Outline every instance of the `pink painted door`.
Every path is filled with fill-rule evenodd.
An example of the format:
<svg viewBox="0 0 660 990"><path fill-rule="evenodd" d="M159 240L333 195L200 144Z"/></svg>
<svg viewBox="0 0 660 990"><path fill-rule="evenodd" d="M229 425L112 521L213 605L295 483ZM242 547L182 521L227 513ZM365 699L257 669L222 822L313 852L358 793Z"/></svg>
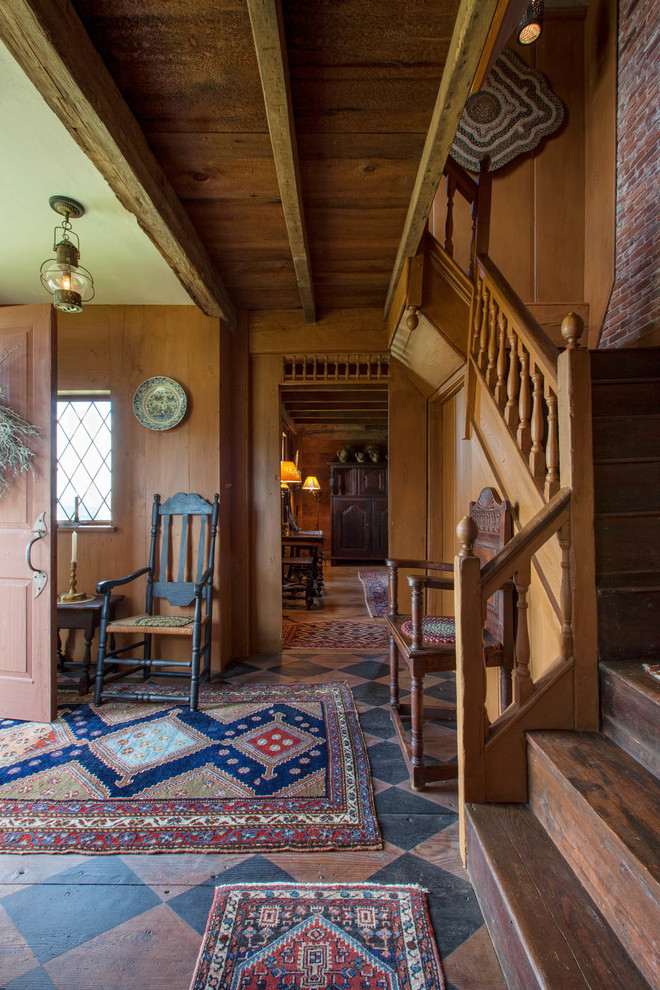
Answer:
<svg viewBox="0 0 660 990"><path fill-rule="evenodd" d="M9 407L43 432L27 442L36 455L33 459L35 478L29 470L9 479L11 488L0 499L0 717L48 722L54 717L56 701L55 643L56 629L55 554L56 550L54 481L55 423L53 412L56 325L54 308L47 305L0 307L0 359L9 351L13 351L0 366L0 404Z"/></svg>

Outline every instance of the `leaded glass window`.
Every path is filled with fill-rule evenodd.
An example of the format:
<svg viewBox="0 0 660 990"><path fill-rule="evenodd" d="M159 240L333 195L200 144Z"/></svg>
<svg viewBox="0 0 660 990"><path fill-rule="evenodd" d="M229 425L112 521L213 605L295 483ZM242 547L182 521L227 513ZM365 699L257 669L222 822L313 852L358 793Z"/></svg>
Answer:
<svg viewBox="0 0 660 990"><path fill-rule="evenodd" d="M59 522L106 523L111 521L112 497L111 432L111 402L109 398L91 398L87 396L60 398L57 403L57 517Z"/></svg>

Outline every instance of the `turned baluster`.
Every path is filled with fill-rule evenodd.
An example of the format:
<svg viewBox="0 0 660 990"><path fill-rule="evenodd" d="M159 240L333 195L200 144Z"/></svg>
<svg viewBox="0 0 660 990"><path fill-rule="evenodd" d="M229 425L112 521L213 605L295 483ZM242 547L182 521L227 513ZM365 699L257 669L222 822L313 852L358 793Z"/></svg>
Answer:
<svg viewBox="0 0 660 990"><path fill-rule="evenodd" d="M545 430L543 400L543 375L536 370L532 375L533 387L531 425L531 436L532 444L529 461L530 469L538 486L542 487L546 475L545 452L543 445L543 441Z"/></svg>
<svg viewBox="0 0 660 990"><path fill-rule="evenodd" d="M506 402L506 384L505 379L507 367L506 339L507 329L507 320L505 314L500 310L498 317L499 345L496 368L497 376L497 381L494 394L495 400L502 410Z"/></svg>
<svg viewBox="0 0 660 990"><path fill-rule="evenodd" d="M563 660L569 660L573 655L572 610L572 600L570 570L570 524L566 523L560 530L558 534L559 543L561 548L561 579L560 598L561 620L560 645L560 655Z"/></svg>
<svg viewBox="0 0 660 990"><path fill-rule="evenodd" d="M423 580L416 575L413 575L408 578L408 582L412 590L411 594L412 610L412 645L413 649L419 649L422 644L422 622L424 611L423 605L424 593L424 585Z"/></svg>
<svg viewBox="0 0 660 990"><path fill-rule="evenodd" d="M531 447L530 417L531 413L531 393L529 371L529 354L523 345L521 353L520 387L519 398L519 421L517 433L517 439L518 445L523 454L527 456Z"/></svg>
<svg viewBox="0 0 660 990"><path fill-rule="evenodd" d="M518 424L518 389L520 380L519 373L518 346L518 340L517 335L511 326L509 329L510 337L510 349L509 372L507 382L507 400L504 412L505 423L513 433L516 429Z"/></svg>
<svg viewBox="0 0 660 990"><path fill-rule="evenodd" d="M548 387L546 398L548 409L548 428L545 457L547 470L545 481L545 498L549 501L559 488L559 447L557 401L557 395Z"/></svg>
<svg viewBox="0 0 660 990"><path fill-rule="evenodd" d="M478 366L483 372L486 368L487 360L488 328L489 297L490 293L488 288L484 283L483 288L483 300L478 359Z"/></svg>
<svg viewBox="0 0 660 990"><path fill-rule="evenodd" d="M497 344L498 337L497 332L497 327L498 305L495 299L491 296L489 308L489 326L488 349L488 357L486 373L486 380L488 387L492 390L496 382L497 375L496 368Z"/></svg>
<svg viewBox="0 0 660 990"><path fill-rule="evenodd" d="M517 593L516 665L513 685L514 701L517 705L523 704L533 693L534 687L529 670L530 652L530 644L528 624L528 604L527 597L531 576L531 567L529 559L520 566L514 577L514 581Z"/></svg>
<svg viewBox="0 0 660 990"><path fill-rule="evenodd" d="M449 256L453 258L453 231L454 227L453 214L453 207L456 184L455 178L451 174L447 174L447 207L445 227L445 250Z"/></svg>
<svg viewBox="0 0 660 990"><path fill-rule="evenodd" d="M483 281L478 275L475 290L475 299L473 327L470 351L475 358L477 357L479 345L479 338L483 305Z"/></svg>

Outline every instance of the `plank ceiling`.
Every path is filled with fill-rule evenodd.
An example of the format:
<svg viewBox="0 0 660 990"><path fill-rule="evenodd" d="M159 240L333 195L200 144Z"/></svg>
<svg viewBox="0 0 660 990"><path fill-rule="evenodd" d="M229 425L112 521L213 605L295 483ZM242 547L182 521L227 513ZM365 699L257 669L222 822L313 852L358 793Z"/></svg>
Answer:
<svg viewBox="0 0 660 990"><path fill-rule="evenodd" d="M303 214L307 232L313 289L318 308L383 306L456 18L457 0L283 0L283 25L290 77L294 127L298 145ZM271 309L300 308L301 302L281 200L247 2L241 0L74 0L73 6L184 207L237 307Z"/></svg>

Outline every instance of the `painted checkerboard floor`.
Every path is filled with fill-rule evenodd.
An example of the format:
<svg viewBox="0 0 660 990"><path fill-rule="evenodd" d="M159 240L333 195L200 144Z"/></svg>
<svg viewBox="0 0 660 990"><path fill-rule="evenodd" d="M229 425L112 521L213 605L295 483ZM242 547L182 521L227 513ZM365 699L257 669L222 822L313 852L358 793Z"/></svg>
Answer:
<svg viewBox="0 0 660 990"><path fill-rule="evenodd" d="M0 855L0 990L135 990L188 990L216 884L272 880L327 881L416 882L429 889L431 913L449 990L504 990L505 984L473 892L459 859L455 783L433 783L422 793L412 792L388 714L388 670L385 656L344 651L292 652L233 664L222 676L233 683L291 683L316 680L347 680L355 696L369 752L378 818L385 848L372 852L311 854L295 853L220 855L184 854L91 857L80 855ZM344 615L367 618L356 570L342 568L328 580L323 609L308 614L309 618L338 617L332 604L333 584ZM455 742L452 726L446 725L432 731L433 753L440 759L453 758ZM455 700L453 674L434 675L428 694L447 701Z"/></svg>

